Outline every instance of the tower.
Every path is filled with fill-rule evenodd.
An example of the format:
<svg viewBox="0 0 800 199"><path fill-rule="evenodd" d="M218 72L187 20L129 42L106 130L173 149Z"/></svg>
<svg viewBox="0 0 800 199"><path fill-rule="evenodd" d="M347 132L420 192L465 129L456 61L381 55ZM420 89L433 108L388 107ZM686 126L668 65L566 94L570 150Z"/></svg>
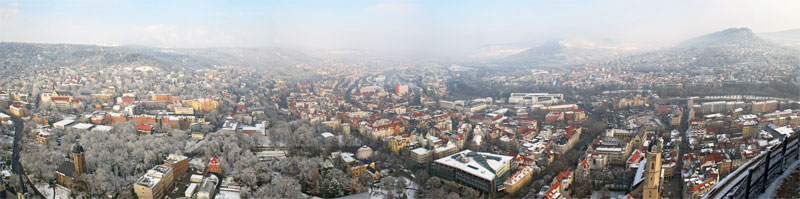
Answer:
<svg viewBox="0 0 800 199"><path fill-rule="evenodd" d="M659 139L655 139L649 144L646 156L646 175L643 193L642 198L647 199L656 199L661 198L660 192L661 172L661 152L662 154L661 143L662 141Z"/></svg>
<svg viewBox="0 0 800 199"><path fill-rule="evenodd" d="M86 173L86 163L84 154L84 150L82 146L78 144L72 147L71 156L72 157L75 170L75 175L77 176Z"/></svg>

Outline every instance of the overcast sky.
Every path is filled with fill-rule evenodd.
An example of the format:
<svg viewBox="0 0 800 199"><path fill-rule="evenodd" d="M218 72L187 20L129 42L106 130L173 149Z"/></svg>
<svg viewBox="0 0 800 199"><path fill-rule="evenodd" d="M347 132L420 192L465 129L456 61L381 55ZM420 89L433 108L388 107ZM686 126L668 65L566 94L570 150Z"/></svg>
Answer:
<svg viewBox="0 0 800 199"><path fill-rule="evenodd" d="M800 0L747 1L743 0L681 0L659 1L625 0L597 0L573 1L569 0L511 1L494 0L488 1L457 0L451 1L380 1L370 0L348 1L325 0L259 1L162 1L118 1L114 0L52 1L27 0L23 1L0 0L0 41L57 43L108 44L131 44L161 47L193 48L200 47L269 47L276 46L302 49L359 49L378 52L404 54L457 55L468 53L485 44L522 43L533 45L555 38L603 40L637 45L666 46L688 38L732 27L748 27L757 32L769 32L800 28Z"/></svg>

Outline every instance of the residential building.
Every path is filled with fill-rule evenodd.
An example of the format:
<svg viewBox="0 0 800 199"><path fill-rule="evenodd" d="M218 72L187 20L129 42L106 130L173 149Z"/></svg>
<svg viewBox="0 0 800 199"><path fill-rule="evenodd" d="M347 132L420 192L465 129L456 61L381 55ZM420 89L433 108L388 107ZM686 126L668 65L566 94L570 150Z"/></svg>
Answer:
<svg viewBox="0 0 800 199"><path fill-rule="evenodd" d="M174 183L173 182L174 173L171 167L163 165L156 165L151 169L146 172L142 177L138 178L133 187L135 193L137 194L138 198L149 199L159 199L163 198L173 190Z"/></svg>

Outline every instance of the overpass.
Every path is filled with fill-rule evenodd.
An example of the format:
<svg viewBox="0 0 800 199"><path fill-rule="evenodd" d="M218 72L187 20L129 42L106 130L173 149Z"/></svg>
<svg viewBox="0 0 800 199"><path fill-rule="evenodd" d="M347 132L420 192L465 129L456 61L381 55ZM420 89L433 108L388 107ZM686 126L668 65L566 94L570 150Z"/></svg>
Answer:
<svg viewBox="0 0 800 199"><path fill-rule="evenodd" d="M733 198L737 199L742 198L756 198L761 194L780 176L785 172L793 172L786 170L791 164L800 158L799 136L795 135L785 139L781 144L771 147L766 151L740 166L740 167L720 181L715 187L704 195L703 198L710 199Z"/></svg>

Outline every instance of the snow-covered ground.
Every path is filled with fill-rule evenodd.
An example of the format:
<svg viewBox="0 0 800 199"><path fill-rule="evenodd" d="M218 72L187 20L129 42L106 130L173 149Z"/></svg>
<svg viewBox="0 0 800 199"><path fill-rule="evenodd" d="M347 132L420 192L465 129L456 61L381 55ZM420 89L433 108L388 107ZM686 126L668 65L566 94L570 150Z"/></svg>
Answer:
<svg viewBox="0 0 800 199"><path fill-rule="evenodd" d="M625 194L627 193L623 192L610 191L610 198L616 199L617 198L623 198L627 195ZM594 190L591 195L590 198L593 199L598 199L602 198L602 194L603 195L601 190Z"/></svg>
<svg viewBox="0 0 800 199"><path fill-rule="evenodd" d="M52 199L53 197L53 188L49 186L50 185L44 183L40 183L35 185L38 190L46 197L44 198ZM56 193L55 198L58 199L70 199L70 192L69 190L65 188L60 186L56 186Z"/></svg>
<svg viewBox="0 0 800 199"><path fill-rule="evenodd" d="M796 170L799 164L800 164L800 160L799 160L792 163L791 164L786 170L791 172L785 172L780 176L769 186L765 192L761 194L758 198L761 199L775 198L776 192L783 184L785 178L795 172L797 172ZM796 182L790 182L793 183L798 183Z"/></svg>
<svg viewBox="0 0 800 199"><path fill-rule="evenodd" d="M413 181L409 179L404 177L399 177L404 180L408 188L404 190L404 192L409 199L413 199L416 198L416 193L418 189L419 191L419 185L418 185ZM381 188L371 188L369 191L371 199L381 199L386 198L387 192L388 191Z"/></svg>

